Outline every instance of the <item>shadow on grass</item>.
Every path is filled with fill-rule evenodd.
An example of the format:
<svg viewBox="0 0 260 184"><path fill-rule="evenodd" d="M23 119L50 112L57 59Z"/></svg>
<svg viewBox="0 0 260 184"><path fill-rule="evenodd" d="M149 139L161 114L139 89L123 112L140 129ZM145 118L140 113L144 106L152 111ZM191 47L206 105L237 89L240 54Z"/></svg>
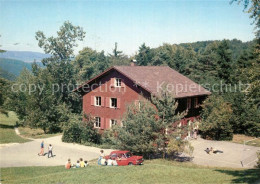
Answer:
<svg viewBox="0 0 260 184"><path fill-rule="evenodd" d="M14 127L15 126L11 125L0 124L0 128L7 129L14 129Z"/></svg>
<svg viewBox="0 0 260 184"><path fill-rule="evenodd" d="M253 183L260 179L260 169L255 169L239 170L222 170L218 169L214 171L216 171L229 175L231 175L235 177L232 181L232 183Z"/></svg>

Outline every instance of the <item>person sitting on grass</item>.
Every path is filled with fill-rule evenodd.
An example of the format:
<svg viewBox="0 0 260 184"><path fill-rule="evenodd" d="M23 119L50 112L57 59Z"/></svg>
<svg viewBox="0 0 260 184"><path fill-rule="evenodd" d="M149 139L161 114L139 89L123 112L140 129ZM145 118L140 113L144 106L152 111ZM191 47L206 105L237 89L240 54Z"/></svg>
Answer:
<svg viewBox="0 0 260 184"><path fill-rule="evenodd" d="M80 161L78 160L77 159L76 168L80 168Z"/></svg>
<svg viewBox="0 0 260 184"><path fill-rule="evenodd" d="M223 151L212 148L212 151L214 154L223 153Z"/></svg>
<svg viewBox="0 0 260 184"><path fill-rule="evenodd" d="M82 158L80 158L80 167L86 167L84 166L85 164Z"/></svg>
<svg viewBox="0 0 260 184"><path fill-rule="evenodd" d="M209 148L205 148L207 149L205 150L207 154L210 154L211 150Z"/></svg>
<svg viewBox="0 0 260 184"><path fill-rule="evenodd" d="M87 167L88 165L88 163L86 159L84 162L84 167Z"/></svg>
<svg viewBox="0 0 260 184"><path fill-rule="evenodd" d="M112 166L113 164L112 158L111 160L110 157L107 161L107 166Z"/></svg>
<svg viewBox="0 0 260 184"><path fill-rule="evenodd" d="M70 169L71 167L71 160L69 158L65 165L66 170L67 169Z"/></svg>

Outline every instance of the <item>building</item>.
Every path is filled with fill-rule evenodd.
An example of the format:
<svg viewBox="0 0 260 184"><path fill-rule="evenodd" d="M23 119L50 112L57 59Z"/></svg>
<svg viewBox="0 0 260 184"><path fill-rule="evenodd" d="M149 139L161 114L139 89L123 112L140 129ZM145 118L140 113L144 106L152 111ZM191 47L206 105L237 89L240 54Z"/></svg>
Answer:
<svg viewBox="0 0 260 184"><path fill-rule="evenodd" d="M82 95L83 105L83 113L90 114L95 117L96 122L94 126L102 130L108 129L115 124L120 124L122 118L127 109L127 105L128 105L134 102L138 102L142 97L149 99L153 95L158 95L158 94L163 86L167 85L168 90L172 92L178 101L178 111L182 111L188 109L188 113L180 123L186 124L188 121L192 121L199 116L199 113L201 109L200 105L203 101L203 100L211 93L188 78L167 66L136 66L131 64L131 66L115 66L108 69L90 80L75 90Z"/></svg>

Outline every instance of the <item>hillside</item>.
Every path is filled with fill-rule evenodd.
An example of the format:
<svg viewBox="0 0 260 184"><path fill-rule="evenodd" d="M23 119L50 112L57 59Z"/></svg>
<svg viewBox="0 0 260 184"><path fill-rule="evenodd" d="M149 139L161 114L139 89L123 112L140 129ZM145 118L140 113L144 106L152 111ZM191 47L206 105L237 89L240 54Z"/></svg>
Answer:
<svg viewBox="0 0 260 184"><path fill-rule="evenodd" d="M23 69L26 68L29 70L31 70L31 64L29 63L24 62L20 60L11 59L1 58L0 59L0 67L3 72L0 73L4 73L13 75L18 76ZM6 78L5 76L4 78Z"/></svg>
<svg viewBox="0 0 260 184"><path fill-rule="evenodd" d="M4 58L11 59L19 60L29 63L33 62L35 60L36 62L40 62L43 58L46 58L50 56L49 54L39 53L40 52L23 51L5 51L7 52L0 53L0 58Z"/></svg>

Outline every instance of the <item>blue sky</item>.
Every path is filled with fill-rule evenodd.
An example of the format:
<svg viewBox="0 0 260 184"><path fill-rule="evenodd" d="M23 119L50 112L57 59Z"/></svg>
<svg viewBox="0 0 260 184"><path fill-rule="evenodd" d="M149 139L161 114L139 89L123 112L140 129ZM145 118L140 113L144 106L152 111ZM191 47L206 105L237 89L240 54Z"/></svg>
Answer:
<svg viewBox="0 0 260 184"><path fill-rule="evenodd" d="M246 42L254 38L252 21L247 13L243 13L243 6L235 3L230 5L230 0L174 0L170 1L160 0L101 0L97 1L81 0L15 0L0 0L0 43L3 49L9 50L36 51L43 52L38 46L35 37L35 32L39 30L43 31L47 36L55 36L57 31L64 21L68 20L74 24L82 27L86 32L86 37L82 43L79 43L79 47L75 49L75 53L85 47L90 47L99 51L103 50L107 53L111 53L115 42L118 42L118 48L126 54L131 55L138 51L138 47L144 42L151 47L156 47L165 43L171 43L169 44L210 40L231 39L236 38Z"/></svg>

